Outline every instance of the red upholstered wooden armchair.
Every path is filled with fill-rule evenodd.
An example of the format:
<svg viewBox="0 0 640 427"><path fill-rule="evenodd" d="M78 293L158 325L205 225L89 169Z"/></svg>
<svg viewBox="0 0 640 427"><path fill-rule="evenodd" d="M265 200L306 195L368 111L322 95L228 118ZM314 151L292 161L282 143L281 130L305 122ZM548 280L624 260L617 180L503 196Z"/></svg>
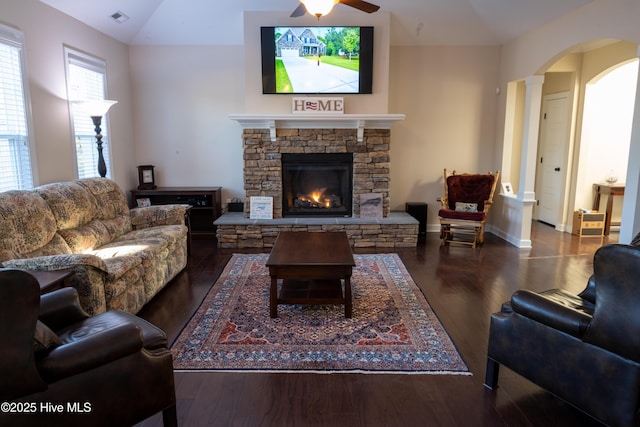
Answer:
<svg viewBox="0 0 640 427"><path fill-rule="evenodd" d="M494 192L499 175L499 170L494 174L490 172L486 174L456 174L455 170L451 175L447 175L447 169L444 169L444 196L438 199L442 205L439 214L441 226L441 235L442 243L446 245L450 243L469 245L475 248L478 243L482 243L484 239L484 228L487 215L491 206Z"/></svg>

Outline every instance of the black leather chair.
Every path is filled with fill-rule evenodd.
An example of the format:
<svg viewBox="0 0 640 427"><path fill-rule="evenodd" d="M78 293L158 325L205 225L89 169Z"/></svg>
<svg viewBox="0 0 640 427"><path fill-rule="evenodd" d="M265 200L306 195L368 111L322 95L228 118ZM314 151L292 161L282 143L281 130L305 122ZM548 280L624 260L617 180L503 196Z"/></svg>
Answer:
<svg viewBox="0 0 640 427"><path fill-rule="evenodd" d="M140 318L125 312L111 311L90 317L80 307L76 290L72 288L65 288L41 296L37 280L29 272L13 269L0 269L0 390L0 402L6 402L0 412L0 425L130 426L162 410L165 426L177 426L176 405L172 360L164 332Z"/></svg>
<svg viewBox="0 0 640 427"><path fill-rule="evenodd" d="M584 291L577 296L562 290L556 289L539 293L523 290L514 293L510 302L504 304L501 312L493 314L491 318L485 385L491 389L497 388L500 364L505 366L607 425L620 426L640 426L640 247L616 244L603 246L596 251L594 258L594 273Z"/></svg>

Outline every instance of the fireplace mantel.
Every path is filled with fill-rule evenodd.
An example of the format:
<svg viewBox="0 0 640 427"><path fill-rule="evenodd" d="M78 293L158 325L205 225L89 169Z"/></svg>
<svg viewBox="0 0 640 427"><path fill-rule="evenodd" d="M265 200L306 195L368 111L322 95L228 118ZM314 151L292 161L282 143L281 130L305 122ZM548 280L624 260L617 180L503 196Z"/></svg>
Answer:
<svg viewBox="0 0 640 427"><path fill-rule="evenodd" d="M356 129L358 142L362 142L364 133L364 129L390 129L395 122L406 119L404 114L322 114L315 115L301 114L262 115L256 114L230 114L229 119L236 121L245 129L269 129L272 143L276 141L276 128L301 129Z"/></svg>

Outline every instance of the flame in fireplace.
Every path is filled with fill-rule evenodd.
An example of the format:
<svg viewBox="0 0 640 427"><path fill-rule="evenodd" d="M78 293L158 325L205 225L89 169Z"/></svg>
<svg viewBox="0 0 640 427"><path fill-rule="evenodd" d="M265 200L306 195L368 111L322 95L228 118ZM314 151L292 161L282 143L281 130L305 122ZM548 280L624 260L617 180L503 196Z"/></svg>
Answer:
<svg viewBox="0 0 640 427"><path fill-rule="evenodd" d="M333 195L326 195L327 188L319 188L313 190L307 194L298 194L296 200L296 207L317 208L330 208L339 206L339 198Z"/></svg>
<svg viewBox="0 0 640 427"><path fill-rule="evenodd" d="M321 199L324 194L326 190L326 188L321 188L323 189L317 189L311 192L310 197L314 202L319 203L321 202Z"/></svg>

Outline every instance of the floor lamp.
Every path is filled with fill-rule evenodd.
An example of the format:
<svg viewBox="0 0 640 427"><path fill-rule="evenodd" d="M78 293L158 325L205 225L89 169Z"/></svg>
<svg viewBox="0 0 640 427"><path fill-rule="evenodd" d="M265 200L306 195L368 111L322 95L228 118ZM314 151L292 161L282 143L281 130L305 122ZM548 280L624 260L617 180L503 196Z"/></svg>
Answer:
<svg viewBox="0 0 640 427"><path fill-rule="evenodd" d="M103 153L101 129L101 124L102 118L117 101L109 100L91 100L89 101L83 101L78 103L78 105L82 111L90 116L95 127L97 148L98 152L98 172L100 176L104 178L107 172L106 164L104 158Z"/></svg>

